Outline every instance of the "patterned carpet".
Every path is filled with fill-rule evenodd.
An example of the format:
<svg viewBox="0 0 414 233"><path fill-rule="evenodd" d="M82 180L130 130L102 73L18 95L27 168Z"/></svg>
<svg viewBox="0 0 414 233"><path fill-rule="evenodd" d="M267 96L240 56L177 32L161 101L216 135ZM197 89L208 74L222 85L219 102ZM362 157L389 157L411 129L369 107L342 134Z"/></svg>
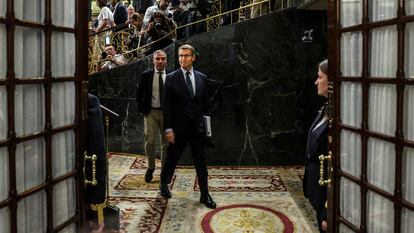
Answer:
<svg viewBox="0 0 414 233"><path fill-rule="evenodd" d="M177 168L171 184L172 198L168 200L160 197L158 192L160 165L160 161L156 162L157 168L154 174L154 180L150 183L145 183L144 176L146 169L144 156L112 153L109 160L110 182L110 202L121 208L121 228L126 232L141 232L150 233L154 232L167 233L236 233L317 232L314 214L310 205L303 197L301 185L301 176L304 170L300 167L209 167L209 187L210 193L218 205L218 209L210 210L199 203L199 187L196 178L195 170L191 167L181 167Z"/></svg>

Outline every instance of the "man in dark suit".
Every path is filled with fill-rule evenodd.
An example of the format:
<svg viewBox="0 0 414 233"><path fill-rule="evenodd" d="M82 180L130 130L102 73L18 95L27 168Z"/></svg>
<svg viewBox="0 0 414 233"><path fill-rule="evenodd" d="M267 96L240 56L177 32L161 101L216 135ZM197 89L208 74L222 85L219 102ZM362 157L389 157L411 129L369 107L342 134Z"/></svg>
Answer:
<svg viewBox="0 0 414 233"><path fill-rule="evenodd" d="M189 143L197 175L201 193L200 200L205 206L212 209L216 208L216 204L208 193L208 174L204 151L206 134L204 125L203 116L208 114L207 76L193 69L192 65L195 59L195 50L191 45L185 44L178 49L179 61L181 68L167 75L164 91L164 125L166 138L169 143L166 160L161 172L161 181L160 188L161 196L165 198L170 198L171 194L168 187L180 157L188 142Z"/></svg>
<svg viewBox="0 0 414 233"><path fill-rule="evenodd" d="M326 215L327 187L319 185L320 171L319 155L327 155L328 151L328 140L327 136L328 128L328 118L326 114L326 105L320 111L309 130L306 151L306 161L304 178L303 183L304 196L308 198L316 212L318 225L320 233L326 232L327 228ZM325 60L319 64L318 78L316 79L315 84L317 87L318 95L328 98L328 79L327 75L328 67L328 62ZM328 169L325 163L325 171Z"/></svg>
<svg viewBox="0 0 414 233"><path fill-rule="evenodd" d="M162 50L156 50L153 55L153 59L154 69L151 69L144 72L137 88L137 101L139 112L144 115L144 141L145 151L147 158L147 170L145 176L145 180L148 184L153 178L153 173L155 169L155 148L156 150L157 135L159 138L160 146L161 161L163 165L165 162L167 143L164 136L163 117L162 107L163 89L164 81L165 83L166 73L165 69L167 62L167 54Z"/></svg>
<svg viewBox="0 0 414 233"><path fill-rule="evenodd" d="M128 14L125 6L121 1L117 0L112 0L112 4L114 8L113 12L113 16L114 22L116 26L120 25L125 24L123 28L117 28L117 30L121 30L127 27L126 23L128 19Z"/></svg>

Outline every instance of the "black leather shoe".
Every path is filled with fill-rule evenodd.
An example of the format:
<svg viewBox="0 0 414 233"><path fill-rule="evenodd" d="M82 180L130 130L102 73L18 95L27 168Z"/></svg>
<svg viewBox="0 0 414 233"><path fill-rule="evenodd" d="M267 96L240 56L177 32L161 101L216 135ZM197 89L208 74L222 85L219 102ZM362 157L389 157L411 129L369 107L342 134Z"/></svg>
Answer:
<svg viewBox="0 0 414 233"><path fill-rule="evenodd" d="M154 169L147 169L145 175L145 182L148 183L152 181L153 177L153 175Z"/></svg>
<svg viewBox="0 0 414 233"><path fill-rule="evenodd" d="M216 203L213 201L212 197L208 194L206 195L202 195L200 198L200 203L204 204L207 208L214 209L217 207Z"/></svg>
<svg viewBox="0 0 414 233"><path fill-rule="evenodd" d="M169 189L167 185L160 185L160 195L164 198L171 198L171 191L170 193Z"/></svg>

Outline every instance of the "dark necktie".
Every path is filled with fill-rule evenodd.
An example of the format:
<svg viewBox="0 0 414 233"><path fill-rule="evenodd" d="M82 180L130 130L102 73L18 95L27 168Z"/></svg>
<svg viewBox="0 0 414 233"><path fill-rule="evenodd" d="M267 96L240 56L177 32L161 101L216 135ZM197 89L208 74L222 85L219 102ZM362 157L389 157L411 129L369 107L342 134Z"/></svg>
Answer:
<svg viewBox="0 0 414 233"><path fill-rule="evenodd" d="M160 102L160 106L162 109L163 103L163 85L164 85L162 77L163 72L158 72L159 76L158 75L159 79L159 88Z"/></svg>
<svg viewBox="0 0 414 233"><path fill-rule="evenodd" d="M189 93L191 98L195 97L194 96L194 92L192 84L190 77L190 72L187 71L186 74L186 82Z"/></svg>

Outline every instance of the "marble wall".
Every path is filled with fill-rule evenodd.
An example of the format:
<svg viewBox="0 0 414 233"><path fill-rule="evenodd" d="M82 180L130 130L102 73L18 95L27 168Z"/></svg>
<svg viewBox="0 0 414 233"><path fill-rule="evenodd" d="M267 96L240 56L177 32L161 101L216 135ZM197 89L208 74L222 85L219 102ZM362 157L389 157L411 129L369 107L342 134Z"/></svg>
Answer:
<svg viewBox="0 0 414 233"><path fill-rule="evenodd" d="M292 8L222 28L211 32L200 34L171 45L167 50L169 62L168 69L172 70L178 67L175 50L183 43L190 43L197 49L195 68L209 76L209 83L213 137L209 140L207 150L210 165L258 165L303 164L307 131L322 101L316 94L315 81L318 62L326 56L326 12L314 11L303 11ZM138 114L135 100L136 84L142 72L151 66L151 56L142 61L94 75L90 78L90 90L100 98L102 104L120 114L119 118L111 119L110 134L110 151L137 153L143 154L143 117ZM191 165L191 157L187 151L179 163Z"/></svg>

